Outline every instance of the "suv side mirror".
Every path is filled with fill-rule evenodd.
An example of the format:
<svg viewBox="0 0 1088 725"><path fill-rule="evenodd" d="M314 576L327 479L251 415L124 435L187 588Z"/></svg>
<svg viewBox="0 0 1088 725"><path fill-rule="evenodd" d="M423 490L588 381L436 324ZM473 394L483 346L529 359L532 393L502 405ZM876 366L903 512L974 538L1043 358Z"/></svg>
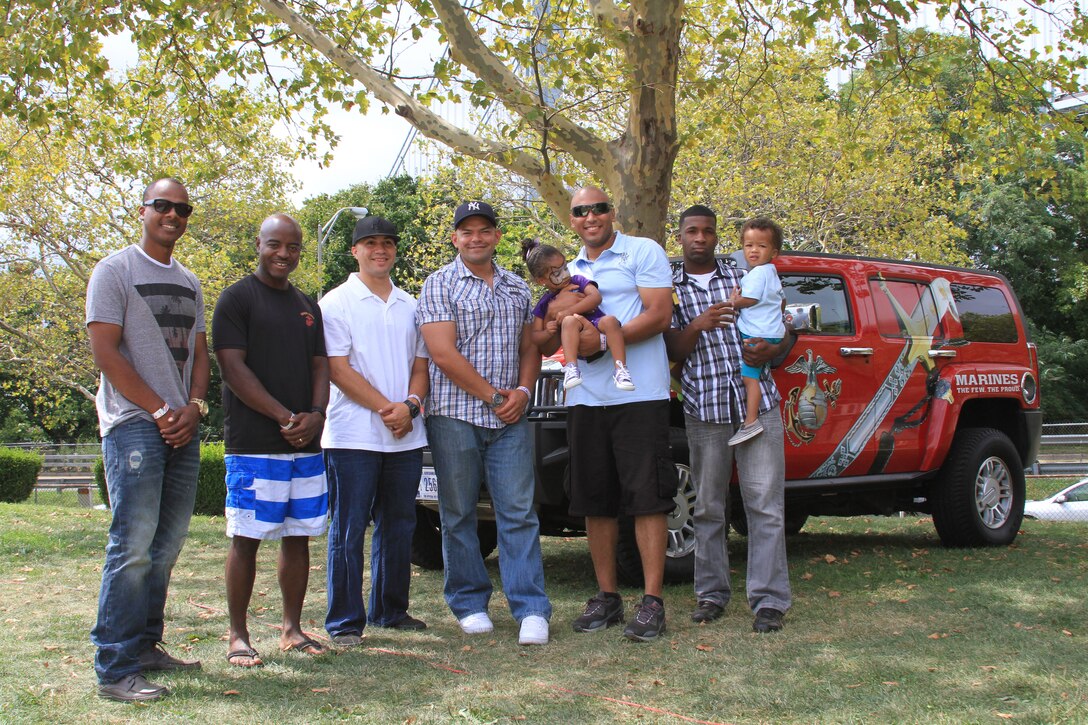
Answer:
<svg viewBox="0 0 1088 725"><path fill-rule="evenodd" d="M821 322L820 305L816 303L799 305L787 305L785 309L788 325L798 333L819 333L821 329Z"/></svg>

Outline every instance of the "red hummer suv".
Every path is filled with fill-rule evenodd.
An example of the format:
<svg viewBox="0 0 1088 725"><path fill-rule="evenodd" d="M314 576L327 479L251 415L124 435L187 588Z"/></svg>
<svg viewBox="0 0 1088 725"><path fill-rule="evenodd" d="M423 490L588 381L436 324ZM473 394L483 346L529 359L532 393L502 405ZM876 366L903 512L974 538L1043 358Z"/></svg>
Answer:
<svg viewBox="0 0 1088 725"><path fill-rule="evenodd" d="M787 300L787 312L796 335L793 347L773 372L781 394L785 430L787 531L796 533L810 515L892 514L900 511L931 513L941 542L949 546L1007 545L1014 540L1024 515L1024 467L1036 459L1041 427L1036 349L1029 339L1019 304L1008 282L998 274L944 266L835 255L787 252L775 260ZM530 415L535 430L533 454L537 473L536 496L543 534L569 535L584 532L584 522L567 515L566 429L560 372L544 370L538 382ZM667 577L671 582L692 578L694 541L692 522L694 496L679 400L674 402L672 445L681 483L670 523ZM442 567L433 470L426 469L421 483L413 561L425 567ZM638 580L641 571L631 525L622 526L618 562L627 579ZM482 550L491 552L496 538L486 495L479 506ZM738 499L731 507L734 528L744 534L746 521Z"/></svg>

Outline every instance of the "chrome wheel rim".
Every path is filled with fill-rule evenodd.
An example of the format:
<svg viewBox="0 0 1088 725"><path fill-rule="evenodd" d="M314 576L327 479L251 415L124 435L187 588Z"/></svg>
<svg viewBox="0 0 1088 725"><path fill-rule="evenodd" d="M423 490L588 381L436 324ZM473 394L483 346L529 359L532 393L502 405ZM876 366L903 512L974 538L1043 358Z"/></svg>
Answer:
<svg viewBox="0 0 1088 725"><path fill-rule="evenodd" d="M976 476L975 487L975 496L976 510L983 525L991 529L997 529L1003 526L1009 519L1012 509L1014 496L1012 476L1004 461L996 457L989 457L982 463Z"/></svg>

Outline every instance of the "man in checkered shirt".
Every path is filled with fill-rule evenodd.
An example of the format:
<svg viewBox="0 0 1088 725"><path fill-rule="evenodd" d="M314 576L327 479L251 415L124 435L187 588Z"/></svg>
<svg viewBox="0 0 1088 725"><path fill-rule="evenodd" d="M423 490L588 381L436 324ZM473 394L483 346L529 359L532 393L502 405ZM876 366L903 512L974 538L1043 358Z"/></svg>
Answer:
<svg viewBox="0 0 1088 725"><path fill-rule="evenodd" d="M531 432L524 415L540 368L540 355L530 340L532 299L525 281L494 264L493 255L501 235L492 206L475 201L462 204L455 212L452 240L459 253L453 262L430 275L422 289L415 314L430 356L431 391L428 399L426 424L436 472L442 531L446 600L465 634L482 634L494 630L487 609L493 589L481 555L477 529L476 508L481 485L485 480L496 514L500 574L513 617L520 623L519 645L540 645L548 643L551 605L545 593L538 520L533 504L534 490Z"/></svg>
<svg viewBox="0 0 1088 725"><path fill-rule="evenodd" d="M710 623L721 616L731 596L727 545L729 489L735 451L742 497L748 521L747 595L750 608L756 613L753 629L760 634L780 630L791 601L784 534L784 443L779 394L768 370L763 371L759 419L765 427L763 434L731 448L728 441L745 419L745 391L740 372L741 354L752 365L763 365L789 346L788 335L778 346L752 338L744 348L728 301L731 293L739 286L742 275L729 261L716 259L716 216L708 207L697 205L682 212L678 237L683 249L683 265L674 272L674 313L672 329L664 334L670 359L684 362L681 381L692 474L697 487L694 520L696 542L695 589L698 604L691 616L695 623Z"/></svg>

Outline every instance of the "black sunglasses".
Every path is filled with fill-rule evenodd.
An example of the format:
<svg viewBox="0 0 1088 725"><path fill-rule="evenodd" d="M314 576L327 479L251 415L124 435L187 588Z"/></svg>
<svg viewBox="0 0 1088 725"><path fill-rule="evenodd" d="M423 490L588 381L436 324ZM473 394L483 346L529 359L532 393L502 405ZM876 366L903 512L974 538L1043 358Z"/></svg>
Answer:
<svg viewBox="0 0 1088 725"><path fill-rule="evenodd" d="M158 213L163 214L167 214L173 209L180 218L187 218L193 213L194 209L190 204L179 202L174 202L160 198L156 198L142 202L142 206L146 207L150 206Z"/></svg>
<svg viewBox="0 0 1088 725"><path fill-rule="evenodd" d="M603 215L611 212L613 208L611 203L607 202L598 202L598 203L575 206L571 208L571 216L578 218L582 218L587 216L591 213L598 215Z"/></svg>

